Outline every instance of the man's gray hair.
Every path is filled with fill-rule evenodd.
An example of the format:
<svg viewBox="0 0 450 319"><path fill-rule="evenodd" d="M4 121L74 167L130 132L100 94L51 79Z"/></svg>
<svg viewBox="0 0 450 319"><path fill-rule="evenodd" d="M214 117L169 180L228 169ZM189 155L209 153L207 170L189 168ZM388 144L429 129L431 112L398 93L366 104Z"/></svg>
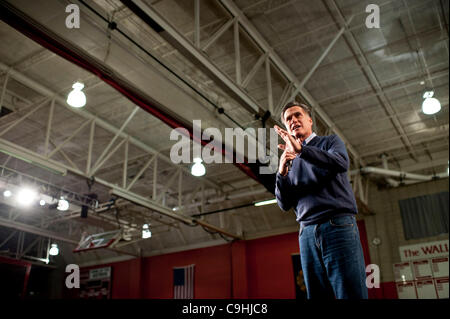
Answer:
<svg viewBox="0 0 450 319"><path fill-rule="evenodd" d="M286 110L292 107L296 106L301 107L312 119L311 111L310 107L303 103L301 103L297 101L291 101L284 106L281 112L281 119L284 124L284 114Z"/></svg>

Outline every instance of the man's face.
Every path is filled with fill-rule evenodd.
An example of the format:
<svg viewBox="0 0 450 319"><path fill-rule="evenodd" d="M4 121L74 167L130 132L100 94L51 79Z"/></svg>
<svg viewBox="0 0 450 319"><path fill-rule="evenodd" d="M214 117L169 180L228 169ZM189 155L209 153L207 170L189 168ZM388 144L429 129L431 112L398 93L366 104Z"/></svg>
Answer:
<svg viewBox="0 0 450 319"><path fill-rule="evenodd" d="M284 123L287 129L289 134L294 136L298 139L299 138L303 139L309 136L312 132L312 123L313 123L311 118L306 111L302 108L298 106L294 106L287 109L284 114Z"/></svg>

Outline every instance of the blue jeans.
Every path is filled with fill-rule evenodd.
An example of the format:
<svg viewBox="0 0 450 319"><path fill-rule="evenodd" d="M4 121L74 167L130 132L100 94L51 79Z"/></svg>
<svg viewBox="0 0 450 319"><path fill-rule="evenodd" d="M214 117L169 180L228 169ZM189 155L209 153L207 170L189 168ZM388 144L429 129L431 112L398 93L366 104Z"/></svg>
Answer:
<svg viewBox="0 0 450 319"><path fill-rule="evenodd" d="M366 278L364 258L355 216L342 216L340 217L335 217L324 223L306 226L300 229L299 238L301 264L304 276L308 299L368 299L368 291L366 285Z"/></svg>

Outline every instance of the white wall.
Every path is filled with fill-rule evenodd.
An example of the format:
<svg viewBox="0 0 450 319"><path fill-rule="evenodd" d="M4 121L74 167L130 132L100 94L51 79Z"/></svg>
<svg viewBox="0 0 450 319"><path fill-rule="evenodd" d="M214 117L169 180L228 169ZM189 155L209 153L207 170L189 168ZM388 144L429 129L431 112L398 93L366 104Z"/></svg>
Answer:
<svg viewBox="0 0 450 319"><path fill-rule="evenodd" d="M405 240L399 204L398 201L409 198L414 197L449 191L449 179L445 178L440 180L427 182L390 189L380 190L375 185L371 185L369 196L369 207L376 214L373 216L358 216L365 220L370 252L371 263L379 265L381 272L381 282L385 282L394 281L394 277L392 264L400 261L399 246L441 240L449 238L448 234L419 239ZM372 244L372 239L377 236L381 239L381 243L378 247Z"/></svg>

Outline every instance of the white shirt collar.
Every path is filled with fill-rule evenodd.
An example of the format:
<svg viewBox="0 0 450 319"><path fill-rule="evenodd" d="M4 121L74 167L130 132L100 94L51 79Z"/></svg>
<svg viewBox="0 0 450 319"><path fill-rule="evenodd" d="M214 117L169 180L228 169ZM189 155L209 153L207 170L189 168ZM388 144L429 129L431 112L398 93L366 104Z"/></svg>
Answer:
<svg viewBox="0 0 450 319"><path fill-rule="evenodd" d="M317 136L315 132L311 132L313 133L304 140L304 145L306 145L316 136Z"/></svg>

